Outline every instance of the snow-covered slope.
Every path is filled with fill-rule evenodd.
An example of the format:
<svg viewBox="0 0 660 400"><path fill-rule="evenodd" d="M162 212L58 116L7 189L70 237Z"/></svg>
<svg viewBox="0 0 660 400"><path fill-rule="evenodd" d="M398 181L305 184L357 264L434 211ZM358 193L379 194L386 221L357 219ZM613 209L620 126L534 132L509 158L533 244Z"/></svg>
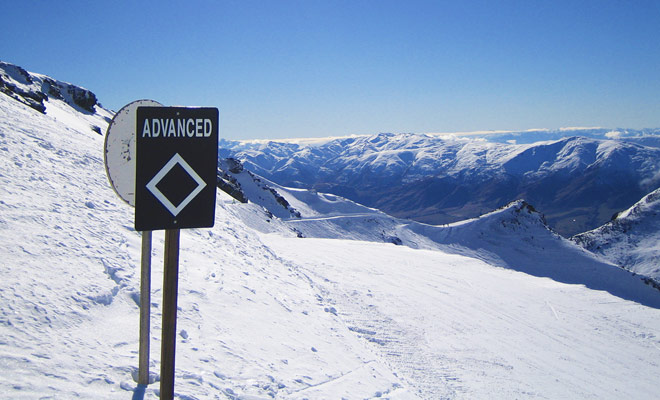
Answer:
<svg viewBox="0 0 660 400"><path fill-rule="evenodd" d="M660 288L660 189L657 189L646 196L630 208L620 213L611 221L601 227L585 233L577 235L572 238L575 242L592 252L601 255L611 262L624 268L652 279Z"/></svg>
<svg viewBox="0 0 660 400"><path fill-rule="evenodd" d="M537 216L521 203L463 225L485 231L470 247L468 230L438 238L412 228L403 229L430 246L421 248L343 239L298 238L291 225L344 219L342 212L353 214L354 220L342 226L344 232L369 232L361 218L378 212L347 202L340 213L331 204L344 202L336 196L292 190L298 197L283 196L302 217L276 218L253 202L241 203L219 191L214 229L186 229L181 236L176 388L178 399L259 399L386 398L399 399L478 398L653 398L657 392L656 378L660 373L660 309L649 306L657 299L641 281L634 287L649 300L632 301L604 290L592 290L590 282L570 284L510 269L514 259L524 268L530 258L549 266L556 258L522 239L499 259L486 255L510 234L519 240L535 234ZM97 106L94 113L81 113L62 100L47 99L44 114L0 92L0 398L157 399L158 384L150 384L142 394L134 381L137 362L140 235L132 229L133 211L114 195L105 176L102 158L103 138L90 128L90 123L105 129L106 112ZM152 300L152 371L158 372L163 237L154 233ZM582 271L592 264L567 256L564 265ZM490 231L509 214L516 217L500 231Z"/></svg>
<svg viewBox="0 0 660 400"><path fill-rule="evenodd" d="M572 235L600 226L616 212L626 208L660 184L660 148L640 144L642 138L653 139L658 137L649 135L638 138L640 143L623 140L598 139L575 136L550 141L527 144L514 144L494 142L468 137L452 137L412 134L382 134L370 136L343 138L312 144L305 142L271 142L243 143L223 141L221 154L242 160L247 169L285 186L305 188L336 194L396 216L433 224L448 223L477 216L522 197L545 212L551 226L563 235ZM582 131L569 131L576 134Z"/></svg>
<svg viewBox="0 0 660 400"><path fill-rule="evenodd" d="M544 217L525 201L519 200L499 209L474 219L441 226L428 225L392 217L378 210L365 207L337 196L297 189L285 188L243 171L236 175L244 187L249 188L258 184L262 191L258 194L252 189L248 199L262 206L273 214L280 214L284 224L299 236L321 238L346 239L397 244L417 249L434 249L481 259L492 265L517 270L532 275L572 284L582 284L596 290L604 290L623 298L634 300L655 307L660 307L658 293L647 287L640 287L641 279L618 267L602 260L554 232L548 227ZM274 194L286 201L277 203L272 200ZM273 228L262 225L255 227L268 232ZM294 216L288 211L292 206L298 211ZM656 238L652 235L648 238L650 243Z"/></svg>
<svg viewBox="0 0 660 400"><path fill-rule="evenodd" d="M126 399L136 387L140 235L132 229L133 211L115 196L106 179L103 163L103 138L85 125L89 120L104 128L105 111L83 116L64 102L46 99L44 114L4 94L0 94L0 304L0 397L23 399L41 398ZM245 224L252 219L263 224L263 210L253 205L234 204L233 198L219 194L216 228L182 232L176 390L180 399L228 398L324 398L344 395L365 398L381 393L400 398L414 398L408 386L370 352L336 315L326 311L327 305L313 281L294 263L281 259ZM154 233L152 348L152 371L158 373L161 288L163 236ZM158 385L153 384L141 398L157 399Z"/></svg>

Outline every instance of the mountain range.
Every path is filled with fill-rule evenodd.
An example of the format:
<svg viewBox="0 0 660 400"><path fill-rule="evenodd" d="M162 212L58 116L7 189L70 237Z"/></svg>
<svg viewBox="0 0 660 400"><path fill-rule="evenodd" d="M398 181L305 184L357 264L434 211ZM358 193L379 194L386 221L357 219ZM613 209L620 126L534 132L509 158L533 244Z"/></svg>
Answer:
<svg viewBox="0 0 660 400"><path fill-rule="evenodd" d="M660 148L655 146L660 130L633 131L587 130L574 129L554 132L572 135L560 139L522 144L492 141L483 138L438 136L421 134L384 134L335 139L315 142L277 141L242 142L221 141L221 155L238 159L251 171L285 186L311 189L336 194L395 216L432 224L444 224L478 216L522 197L544 213L550 226L563 235L569 236L595 228L610 220L612 215L629 207L660 184ZM528 132L517 137L527 140L540 132ZM578 136L583 133L591 137Z"/></svg>

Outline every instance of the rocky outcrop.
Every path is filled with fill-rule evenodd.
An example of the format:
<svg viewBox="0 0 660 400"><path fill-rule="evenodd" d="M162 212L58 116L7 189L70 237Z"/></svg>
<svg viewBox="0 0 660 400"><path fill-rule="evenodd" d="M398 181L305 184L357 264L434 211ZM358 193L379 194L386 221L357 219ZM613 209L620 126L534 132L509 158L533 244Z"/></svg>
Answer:
<svg viewBox="0 0 660 400"><path fill-rule="evenodd" d="M248 199L242 189L240 184L232 174L237 174L244 170L241 163L237 160L230 158L225 160L224 160L217 172L217 187L241 203L247 203Z"/></svg>
<svg viewBox="0 0 660 400"><path fill-rule="evenodd" d="M46 113L46 102L52 99L63 101L78 111L86 113L95 113L95 107L98 103L97 97L94 93L87 89L61 81L57 81L44 75L30 73L19 66L4 62L0 62L0 91L12 98L42 113Z"/></svg>

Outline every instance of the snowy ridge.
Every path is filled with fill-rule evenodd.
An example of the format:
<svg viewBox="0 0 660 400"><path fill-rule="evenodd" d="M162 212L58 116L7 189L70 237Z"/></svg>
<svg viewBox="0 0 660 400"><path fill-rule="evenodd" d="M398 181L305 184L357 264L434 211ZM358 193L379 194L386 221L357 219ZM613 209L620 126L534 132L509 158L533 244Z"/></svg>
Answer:
<svg viewBox="0 0 660 400"><path fill-rule="evenodd" d="M558 129L532 129L520 131L497 130L493 131L455 132L425 132L420 134L424 135L448 139L463 138L479 139L499 143L506 143L529 144L544 141L556 141L567 137L578 136L596 139L622 139L633 142L644 141L651 138L659 139L660 129L656 128L638 129L629 129L619 128L611 129L599 127L566 127ZM349 135L337 137L323 137L279 139L276 142L296 144L300 145L319 146L335 140L339 140L370 136L368 135ZM254 145L266 145L274 140L268 139L238 140L238 147L250 147ZM652 141L657 146L658 142Z"/></svg>
<svg viewBox="0 0 660 400"><path fill-rule="evenodd" d="M219 160L219 169L222 173L221 177L231 188L229 191L225 190L228 194L233 195L234 191L239 193L233 197L243 200L250 200L258 204L268 211L271 217L275 216L279 218L301 217L300 213L294 208L272 187L272 183L248 171L244 170L240 162L233 159Z"/></svg>
<svg viewBox="0 0 660 400"><path fill-rule="evenodd" d="M656 377L660 374L660 309L649 307L658 294L639 281L623 279L623 285L637 290L639 302L602 290L592 290L591 281L572 284L520 272L525 268L586 270L608 266L547 230L540 215L521 202L474 220L438 227L402 221L333 195L279 187L263 180L302 215L269 216L260 204L239 201L219 191L213 229L189 229L181 233L178 325L175 391L178 399L259 399L384 398L397 399L552 398L653 398L657 393ZM137 362L140 235L132 229L133 211L115 196L104 175L102 137L89 128L93 124L105 129L107 112L96 105L94 113L84 113L58 99L45 100L46 114L0 92L0 343L0 385L4 397L22 399L46 398L95 399L158 398L158 384L150 384L141 395L134 380ZM159 365L163 233L155 232L153 252L151 369L157 373ZM371 217L407 246L388 244L366 222ZM312 236L335 223L336 239L298 238L293 226Z"/></svg>
<svg viewBox="0 0 660 400"><path fill-rule="evenodd" d="M523 201L517 201L501 209L474 220L450 225L446 231L430 232L428 228L423 230L427 236L436 240L443 240L445 244L458 245L473 250L472 256L485 259L491 264L509 268L539 277L548 277L556 281L573 284L581 284L595 290L605 290L617 296L640 302L656 308L659 304L654 289L647 285L643 290L639 286L643 280L612 264L604 263L592 254L585 251L549 229L542 215L535 211L533 207Z"/></svg>
<svg viewBox="0 0 660 400"><path fill-rule="evenodd" d="M618 214L609 222L601 227L585 233L571 237L575 242L592 252L601 255L606 259L613 263L636 273L652 279L659 288L660 286L660 238L660 189L657 189L646 196L630 208Z"/></svg>

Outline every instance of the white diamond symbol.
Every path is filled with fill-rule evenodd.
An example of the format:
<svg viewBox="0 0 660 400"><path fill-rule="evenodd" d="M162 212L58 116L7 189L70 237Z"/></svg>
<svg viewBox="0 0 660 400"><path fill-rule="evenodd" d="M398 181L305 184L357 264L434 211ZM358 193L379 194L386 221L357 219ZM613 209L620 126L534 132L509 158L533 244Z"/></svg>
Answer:
<svg viewBox="0 0 660 400"><path fill-rule="evenodd" d="M165 165L151 180L146 186L146 187L170 212L175 217L201 192L206 185L206 183L177 152ZM157 188L157 185L178 163L198 185L178 206L174 206L170 200Z"/></svg>

